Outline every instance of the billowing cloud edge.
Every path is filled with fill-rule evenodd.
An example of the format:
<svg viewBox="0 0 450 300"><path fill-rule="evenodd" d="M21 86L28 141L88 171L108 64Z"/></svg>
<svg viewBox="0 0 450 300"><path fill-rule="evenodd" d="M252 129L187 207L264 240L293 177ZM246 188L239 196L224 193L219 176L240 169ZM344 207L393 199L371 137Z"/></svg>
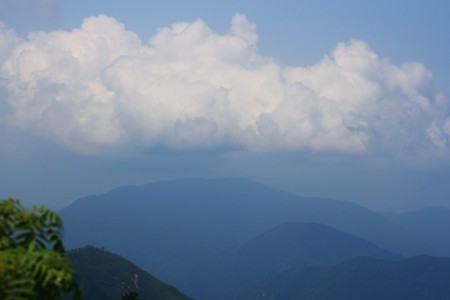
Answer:
<svg viewBox="0 0 450 300"><path fill-rule="evenodd" d="M333 51L311 66L283 66L259 52L256 26L240 13L232 18L229 33L217 34L201 20L189 23L181 22L162 28L146 43L114 18L103 15L84 19L81 27L68 31L36 32L21 40L12 30L0 23L0 92L7 106L6 117L10 127L44 137L75 151L88 154L100 153L123 147L139 149L165 148L170 150L239 149L254 151L306 151L315 152L334 151L347 154L370 153L436 155L447 154L450 135L450 119L447 114L447 102L443 94L435 89L431 72L420 62L408 62L398 65L378 56L365 41L357 39L338 44Z"/></svg>

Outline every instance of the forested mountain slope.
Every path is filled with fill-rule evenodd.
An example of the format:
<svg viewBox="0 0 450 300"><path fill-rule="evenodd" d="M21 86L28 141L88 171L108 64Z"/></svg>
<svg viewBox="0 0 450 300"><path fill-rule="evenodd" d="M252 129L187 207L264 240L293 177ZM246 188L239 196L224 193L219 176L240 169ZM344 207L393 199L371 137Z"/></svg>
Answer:
<svg viewBox="0 0 450 300"><path fill-rule="evenodd" d="M83 295L84 299L118 300L121 296L128 292L137 292L141 299L187 300L192 299L184 295L174 287L166 284L141 269L129 261L120 256L98 248L89 246L72 250L67 253L76 271L75 278L79 285Z"/></svg>

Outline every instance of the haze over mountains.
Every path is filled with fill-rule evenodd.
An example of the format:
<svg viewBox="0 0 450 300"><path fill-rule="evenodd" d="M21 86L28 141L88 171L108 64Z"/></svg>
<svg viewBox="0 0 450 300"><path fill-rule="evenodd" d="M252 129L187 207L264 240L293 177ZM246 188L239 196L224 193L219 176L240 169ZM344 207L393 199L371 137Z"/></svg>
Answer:
<svg viewBox="0 0 450 300"><path fill-rule="evenodd" d="M445 230L450 218L450 212L442 208L429 209L407 214L377 213L355 204L330 199L301 197L271 188L248 180L235 178L217 179L206 179L193 178L153 183L147 185L122 187L105 194L88 196L78 200L61 212L66 230L66 247L73 248L89 245L99 246L123 255L162 280L174 285L190 296L200 299L225 299L262 280L268 280L292 268L330 265L363 256L394 260L421 254L450 256L450 242ZM419 220L434 219L441 221L423 223L417 227Z"/></svg>
<svg viewBox="0 0 450 300"><path fill-rule="evenodd" d="M176 272L171 272L162 276L187 293L197 296L201 299L229 299L235 294L246 287L271 278L280 273L295 267L331 265L361 256L367 256L392 260L401 259L401 256L393 254L355 236L340 231L326 225L311 223L285 223L258 236L215 255L210 256L185 263L178 267Z"/></svg>

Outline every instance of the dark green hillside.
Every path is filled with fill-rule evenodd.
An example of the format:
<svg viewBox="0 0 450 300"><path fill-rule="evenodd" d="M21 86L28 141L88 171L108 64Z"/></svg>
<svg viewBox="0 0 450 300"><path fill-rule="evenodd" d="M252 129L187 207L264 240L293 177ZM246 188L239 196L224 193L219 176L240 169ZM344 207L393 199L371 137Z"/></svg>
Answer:
<svg viewBox="0 0 450 300"><path fill-rule="evenodd" d="M286 272L269 281L257 285L243 292L237 299L245 300L268 299L292 300L297 299L307 300L312 299L321 299L325 300L344 299L379 300L377 299L408 300L430 299L437 300L450 298L450 258L442 258L426 256L421 256L402 261L388 261L369 258L360 258L330 267L315 267L295 269Z"/></svg>
<svg viewBox="0 0 450 300"><path fill-rule="evenodd" d="M353 235L338 230L327 225L311 223L287 223L279 226L233 248L220 254L193 262L178 270L169 280L195 297L201 299L228 299L231 295L252 284L274 277L282 272L295 267L304 266L330 265L363 256L369 256L378 258L398 260L401 256L393 254Z"/></svg>
<svg viewBox="0 0 450 300"><path fill-rule="evenodd" d="M79 283L84 299L99 299L103 300L112 299L116 300L121 298L121 296L127 292L133 291L138 292L141 299L151 299L172 300L191 299L180 292L175 288L162 282L156 278L142 270L134 264L120 256L94 247L89 246L77 249L68 252L68 255L74 267L77 271L75 280Z"/></svg>

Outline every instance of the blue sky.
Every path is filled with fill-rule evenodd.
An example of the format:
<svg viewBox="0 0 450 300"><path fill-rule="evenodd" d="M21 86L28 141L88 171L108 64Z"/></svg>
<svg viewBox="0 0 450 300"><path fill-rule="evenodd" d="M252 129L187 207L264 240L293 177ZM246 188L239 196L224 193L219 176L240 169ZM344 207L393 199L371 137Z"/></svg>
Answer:
<svg viewBox="0 0 450 300"><path fill-rule="evenodd" d="M377 210L408 210L437 205L450 206L450 168L449 159L450 125L449 110L450 52L449 27L450 4L446 1L282 1L165 1L157 4L147 1L102 1L0 0L0 76L0 197L20 197L27 203L43 203L58 209L86 194L104 192L117 186L184 177L245 177L306 196L320 196L352 201Z"/></svg>

